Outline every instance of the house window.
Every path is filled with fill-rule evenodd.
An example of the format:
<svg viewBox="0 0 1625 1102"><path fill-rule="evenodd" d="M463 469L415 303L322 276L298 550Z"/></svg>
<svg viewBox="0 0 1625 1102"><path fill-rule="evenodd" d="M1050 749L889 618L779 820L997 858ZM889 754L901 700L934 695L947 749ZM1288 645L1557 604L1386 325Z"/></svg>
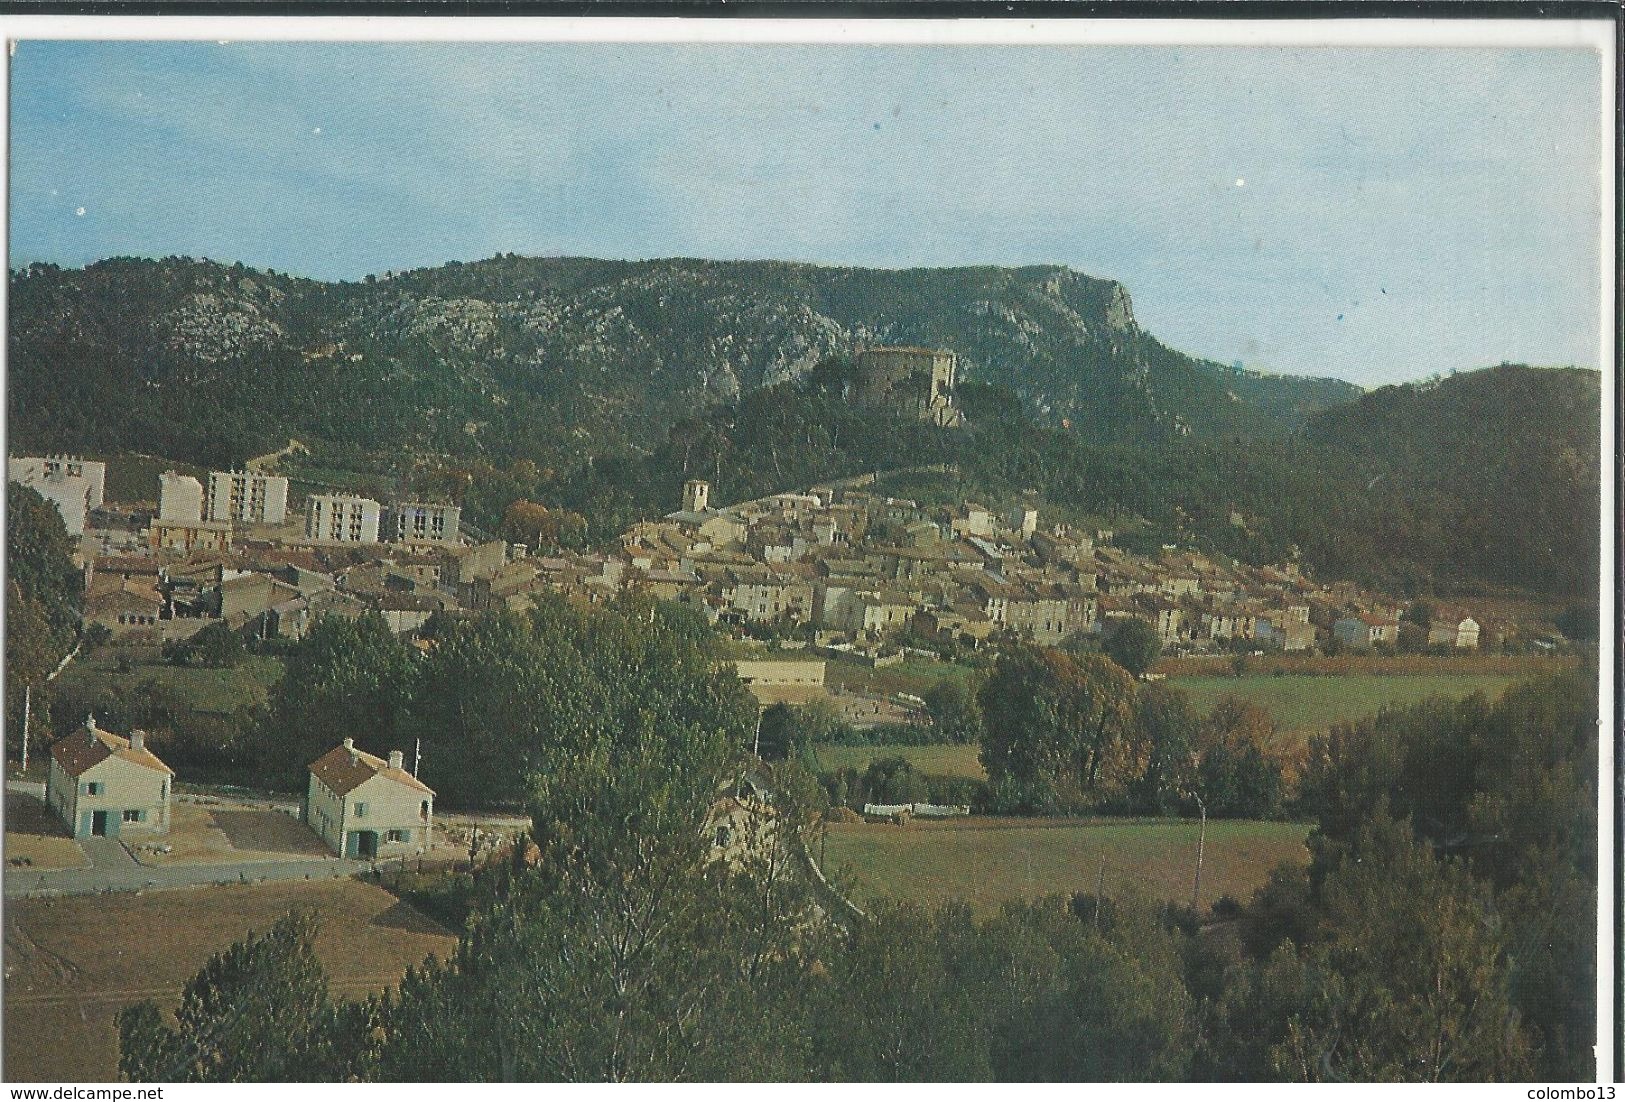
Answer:
<svg viewBox="0 0 1625 1102"><path fill-rule="evenodd" d="M366 817L367 809L367 804L364 802L357 802L354 806L354 813L356 818L362 818Z"/></svg>
<svg viewBox="0 0 1625 1102"><path fill-rule="evenodd" d="M104 786L103 782L87 782L83 788L83 794L91 796L98 796L104 794Z"/></svg>
<svg viewBox="0 0 1625 1102"><path fill-rule="evenodd" d="M430 818L430 802L426 800L420 803L420 818L426 821Z"/></svg>
<svg viewBox="0 0 1625 1102"><path fill-rule="evenodd" d="M409 834L406 830L400 829L392 829L387 831L386 840L390 843L401 843L409 841Z"/></svg>
<svg viewBox="0 0 1625 1102"><path fill-rule="evenodd" d="M138 823L144 821L145 816L143 811L136 809L125 809L122 814L122 821L125 823Z"/></svg>

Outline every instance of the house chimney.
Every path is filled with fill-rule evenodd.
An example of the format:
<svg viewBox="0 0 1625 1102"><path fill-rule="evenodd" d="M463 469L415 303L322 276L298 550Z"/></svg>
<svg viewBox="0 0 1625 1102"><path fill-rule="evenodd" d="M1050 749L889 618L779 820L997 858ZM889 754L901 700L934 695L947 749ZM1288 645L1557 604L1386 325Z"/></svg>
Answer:
<svg viewBox="0 0 1625 1102"><path fill-rule="evenodd" d="M358 764L359 759L359 755L354 746L354 742L352 738L345 738L343 741L343 748L348 752L351 766Z"/></svg>
<svg viewBox="0 0 1625 1102"><path fill-rule="evenodd" d="M388 761L388 765L390 769L399 771L404 769L404 755L402 750L393 750L389 752Z"/></svg>
<svg viewBox="0 0 1625 1102"><path fill-rule="evenodd" d="M145 732L141 730L132 730L130 736L130 748L134 751L140 751L144 750L144 744Z"/></svg>

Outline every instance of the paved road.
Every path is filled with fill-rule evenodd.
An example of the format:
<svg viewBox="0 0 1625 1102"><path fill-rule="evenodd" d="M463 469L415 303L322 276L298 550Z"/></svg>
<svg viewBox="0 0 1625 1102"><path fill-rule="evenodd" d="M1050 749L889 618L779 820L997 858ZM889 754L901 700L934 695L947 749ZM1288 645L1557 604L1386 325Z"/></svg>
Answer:
<svg viewBox="0 0 1625 1102"><path fill-rule="evenodd" d="M111 891L164 890L210 884L252 883L265 881L312 880L348 876L369 868L368 863L332 858L288 861L153 867L140 865L131 860L123 867L96 866L88 869L42 871L6 869L4 880L5 898L83 894ZM116 841L107 843L123 851Z"/></svg>
<svg viewBox="0 0 1625 1102"><path fill-rule="evenodd" d="M111 838L84 838L77 841L92 867L49 871L6 868L4 876L4 898L47 895L90 894L105 891L163 890L209 884L252 883L277 880L325 879L352 875L370 867L368 862L328 858L315 858L194 865L147 866L138 863L123 844ZM8 779L6 790L43 799L42 783Z"/></svg>

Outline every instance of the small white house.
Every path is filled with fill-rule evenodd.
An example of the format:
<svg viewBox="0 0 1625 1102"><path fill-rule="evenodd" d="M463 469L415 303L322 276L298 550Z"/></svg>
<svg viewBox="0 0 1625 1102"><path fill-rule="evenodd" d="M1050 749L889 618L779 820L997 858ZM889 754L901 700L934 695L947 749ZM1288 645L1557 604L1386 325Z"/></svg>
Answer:
<svg viewBox="0 0 1625 1102"><path fill-rule="evenodd" d="M310 780L302 818L333 852L347 858L378 859L423 854L431 842L434 791L404 769L402 751L391 751L387 761L358 749L349 738L309 766Z"/></svg>
<svg viewBox="0 0 1625 1102"><path fill-rule="evenodd" d="M1430 628L1428 636L1429 645L1443 644L1462 649L1476 649L1479 643L1480 625L1469 616L1458 621L1446 620L1434 623Z"/></svg>
<svg viewBox="0 0 1625 1102"><path fill-rule="evenodd" d="M48 805L60 817L74 837L164 834L170 827L170 805L173 771L145 747L143 731L133 731L128 739L96 727L93 717L87 717L85 725L52 745L46 791Z"/></svg>

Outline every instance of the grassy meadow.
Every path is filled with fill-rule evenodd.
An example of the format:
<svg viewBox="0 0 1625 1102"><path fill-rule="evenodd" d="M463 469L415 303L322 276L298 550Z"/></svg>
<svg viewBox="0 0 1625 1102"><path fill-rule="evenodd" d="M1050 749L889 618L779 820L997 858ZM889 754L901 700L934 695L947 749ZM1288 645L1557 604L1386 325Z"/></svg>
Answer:
<svg viewBox="0 0 1625 1102"><path fill-rule="evenodd" d="M884 899L932 905L962 900L980 915L990 914L1008 900L1093 890L1105 857L1105 894L1111 896L1132 888L1155 898L1190 902L1199 825L1191 820L968 819L928 822L916 820L905 826L863 823L830 825L824 845L824 866L860 906ZM1265 882L1270 870L1281 863L1307 863L1307 824L1218 820L1208 823L1201 895L1203 907L1226 894L1243 901Z"/></svg>
<svg viewBox="0 0 1625 1102"><path fill-rule="evenodd" d="M827 744L814 747L820 772L831 772L851 766L862 772L871 761L884 758L903 757L925 775L983 780L986 776L979 759L979 746L975 744L935 744L914 746L834 745Z"/></svg>
<svg viewBox="0 0 1625 1102"><path fill-rule="evenodd" d="M829 686L845 692L884 695L907 693L918 696L943 681L966 682L974 672L972 667L963 664L911 658L891 666L873 669L852 662L828 661L826 668L826 681Z"/></svg>
<svg viewBox="0 0 1625 1102"><path fill-rule="evenodd" d="M1186 693L1197 712L1207 714L1224 696L1234 696L1269 710L1279 732L1306 738L1335 724L1360 719L1390 705L1408 706L1435 697L1460 699L1479 691L1493 699L1519 678L1503 674L1357 675L1341 676L1248 675L1241 677L1187 677L1170 679L1169 684Z"/></svg>

